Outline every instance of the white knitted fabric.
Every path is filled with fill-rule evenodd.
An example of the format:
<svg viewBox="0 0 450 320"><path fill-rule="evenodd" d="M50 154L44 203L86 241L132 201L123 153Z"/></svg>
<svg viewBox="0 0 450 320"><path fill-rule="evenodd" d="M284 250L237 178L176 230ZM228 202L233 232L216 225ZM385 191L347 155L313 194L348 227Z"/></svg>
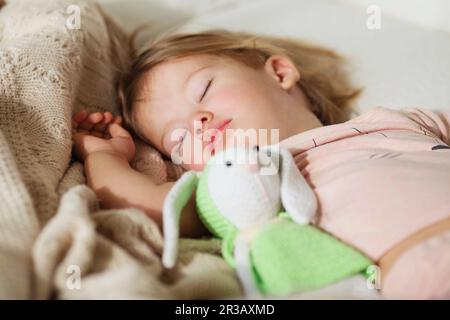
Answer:
<svg viewBox="0 0 450 320"><path fill-rule="evenodd" d="M220 257L220 245L217 241L187 240L181 242L179 266L171 273L163 272L160 262L162 239L155 223L138 209L114 210L99 210L96 195L84 184L83 165L71 158L70 116L81 108L117 112L114 78L128 63L128 53L125 49L126 36L101 11L94 2L79 0L9 0L0 13L0 298L39 299L58 298L216 298L237 295L241 290L235 274ZM168 166L156 151L142 143L138 143L138 153L131 165L160 183L179 177L180 171ZM77 5L81 10L81 30L70 30L65 25L70 14L66 12L70 5ZM80 282L76 278L78 269L81 273Z"/></svg>

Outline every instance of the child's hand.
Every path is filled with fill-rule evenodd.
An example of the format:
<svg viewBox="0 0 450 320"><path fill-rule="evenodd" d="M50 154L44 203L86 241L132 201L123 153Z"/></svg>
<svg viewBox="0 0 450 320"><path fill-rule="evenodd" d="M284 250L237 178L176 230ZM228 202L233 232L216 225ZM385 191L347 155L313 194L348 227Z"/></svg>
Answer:
<svg viewBox="0 0 450 320"><path fill-rule="evenodd" d="M132 160L135 154L135 145L130 133L121 126L122 121L120 116L114 116L109 112L97 112L89 114L84 109L72 116L72 136L74 152L81 161L84 161L88 155L97 152L111 152L123 157L128 161Z"/></svg>

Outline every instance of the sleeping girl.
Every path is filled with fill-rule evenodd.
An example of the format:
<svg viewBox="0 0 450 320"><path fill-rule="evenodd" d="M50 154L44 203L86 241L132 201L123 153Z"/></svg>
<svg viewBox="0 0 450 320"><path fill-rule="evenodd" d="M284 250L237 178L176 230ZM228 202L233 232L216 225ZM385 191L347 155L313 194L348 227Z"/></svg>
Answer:
<svg viewBox="0 0 450 320"><path fill-rule="evenodd" d="M299 169L315 193L319 204L317 226L367 255L381 267L383 296L387 298L450 298L450 112L440 113L413 108L397 111L378 106L363 114L352 118L351 100L360 93L349 82L344 71L344 60L332 51L288 39L219 30L163 37L135 56L129 71L120 78L119 89L122 116L105 113L80 111L72 117L74 152L84 164L88 184L96 193L103 208L138 207L161 226L163 202L174 182L157 185L145 175L133 169L129 163L135 155L135 146L131 132L169 158L183 156L183 167L188 170L201 170L209 157L200 157L202 161L193 161L193 155L199 152L212 156L219 146L225 147L237 141L228 132L243 130L277 130L280 146L290 149ZM193 198L182 214L180 234L184 237L198 237L208 233L197 216ZM186 136L200 136L202 142L195 144ZM262 145L279 141L257 140L251 143Z"/></svg>

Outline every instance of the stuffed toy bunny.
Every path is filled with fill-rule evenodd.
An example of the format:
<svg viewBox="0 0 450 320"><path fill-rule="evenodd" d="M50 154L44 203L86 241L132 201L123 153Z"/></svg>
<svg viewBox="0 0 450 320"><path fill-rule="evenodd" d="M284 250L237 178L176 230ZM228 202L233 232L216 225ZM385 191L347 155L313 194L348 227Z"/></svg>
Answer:
<svg viewBox="0 0 450 320"><path fill-rule="evenodd" d="M164 250L162 259L164 267L169 268L175 266L178 244L180 213L195 191L198 215L207 228L216 236L222 239L222 254L226 261L235 268L246 293L250 295L271 295L288 294L295 291L317 289L364 271L373 262L356 250L310 224L316 214L317 202L315 195L298 169L289 151L275 146L229 149L216 155L210 159L201 173L192 171L184 173L168 194L163 207Z"/></svg>

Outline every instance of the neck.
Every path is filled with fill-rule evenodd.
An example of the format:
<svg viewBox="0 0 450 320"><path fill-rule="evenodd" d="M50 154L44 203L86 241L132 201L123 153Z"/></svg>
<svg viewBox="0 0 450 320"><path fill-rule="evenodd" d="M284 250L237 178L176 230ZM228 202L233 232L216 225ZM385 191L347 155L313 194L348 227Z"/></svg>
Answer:
<svg viewBox="0 0 450 320"><path fill-rule="evenodd" d="M316 128L324 126L317 117L312 111L312 104L303 92L303 91L299 89L295 93L297 102L299 101L295 111L296 116L290 117L290 122L293 124L288 132L289 136L292 136Z"/></svg>

